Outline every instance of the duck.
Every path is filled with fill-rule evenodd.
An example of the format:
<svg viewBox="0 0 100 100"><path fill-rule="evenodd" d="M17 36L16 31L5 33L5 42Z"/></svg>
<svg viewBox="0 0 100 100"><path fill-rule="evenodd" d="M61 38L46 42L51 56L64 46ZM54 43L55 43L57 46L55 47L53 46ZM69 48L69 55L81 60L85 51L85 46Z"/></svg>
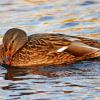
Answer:
<svg viewBox="0 0 100 100"><path fill-rule="evenodd" d="M3 39L2 38L2 43L0 46L0 64L2 65L6 65L12 67L28 67L47 66L52 66L52 65L56 66L73 64L79 61L86 60L93 58L95 58L100 57L100 42L97 41L93 39L81 37L82 36L72 36L59 33L47 33L33 34L29 36L28 37L26 33L24 30L16 28L11 28L5 33Z"/></svg>

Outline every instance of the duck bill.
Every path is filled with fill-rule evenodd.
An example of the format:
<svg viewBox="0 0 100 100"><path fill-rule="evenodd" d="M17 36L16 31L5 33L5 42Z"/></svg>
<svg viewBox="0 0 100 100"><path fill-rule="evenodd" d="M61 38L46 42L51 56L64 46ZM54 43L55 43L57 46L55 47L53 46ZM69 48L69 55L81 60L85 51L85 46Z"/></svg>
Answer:
<svg viewBox="0 0 100 100"><path fill-rule="evenodd" d="M3 60L4 64L9 65L11 64L11 60L12 54L9 50L5 52L5 55Z"/></svg>

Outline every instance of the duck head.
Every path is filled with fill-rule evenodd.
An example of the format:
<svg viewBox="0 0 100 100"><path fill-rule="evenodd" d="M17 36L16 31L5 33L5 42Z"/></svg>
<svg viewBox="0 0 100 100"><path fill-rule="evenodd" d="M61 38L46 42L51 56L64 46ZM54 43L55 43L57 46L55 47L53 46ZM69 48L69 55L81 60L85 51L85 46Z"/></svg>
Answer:
<svg viewBox="0 0 100 100"><path fill-rule="evenodd" d="M12 57L16 52L18 50L27 42L28 38L26 34L23 30L15 28L11 28L13 29L9 29L5 34L3 38L3 42L4 52L4 56L3 60L4 64L10 65L11 61L10 63Z"/></svg>

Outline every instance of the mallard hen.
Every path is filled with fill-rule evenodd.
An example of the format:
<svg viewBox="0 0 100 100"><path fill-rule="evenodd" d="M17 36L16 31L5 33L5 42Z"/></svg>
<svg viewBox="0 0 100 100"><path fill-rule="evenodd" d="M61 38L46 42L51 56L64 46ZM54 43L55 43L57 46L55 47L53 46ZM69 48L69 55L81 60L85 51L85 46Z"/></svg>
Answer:
<svg viewBox="0 0 100 100"><path fill-rule="evenodd" d="M70 64L74 63L78 61L90 59L91 58L100 57L100 43L95 40L75 36L71 36L62 34L57 34L47 33L39 34L35 34L28 36L26 34L23 30L15 28L11 28L13 29L9 29L5 34L3 38L3 42L1 46L0 47L0 62L5 65L15 66L22 67L27 67L32 66L30 67L40 66L57 65Z"/></svg>

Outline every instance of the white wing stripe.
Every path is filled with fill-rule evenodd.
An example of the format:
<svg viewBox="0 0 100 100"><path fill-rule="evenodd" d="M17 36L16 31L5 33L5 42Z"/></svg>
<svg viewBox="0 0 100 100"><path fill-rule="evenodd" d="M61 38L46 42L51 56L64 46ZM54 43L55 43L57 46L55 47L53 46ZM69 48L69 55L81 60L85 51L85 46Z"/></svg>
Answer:
<svg viewBox="0 0 100 100"><path fill-rule="evenodd" d="M68 48L68 46L65 46L57 50L57 52L62 52Z"/></svg>

